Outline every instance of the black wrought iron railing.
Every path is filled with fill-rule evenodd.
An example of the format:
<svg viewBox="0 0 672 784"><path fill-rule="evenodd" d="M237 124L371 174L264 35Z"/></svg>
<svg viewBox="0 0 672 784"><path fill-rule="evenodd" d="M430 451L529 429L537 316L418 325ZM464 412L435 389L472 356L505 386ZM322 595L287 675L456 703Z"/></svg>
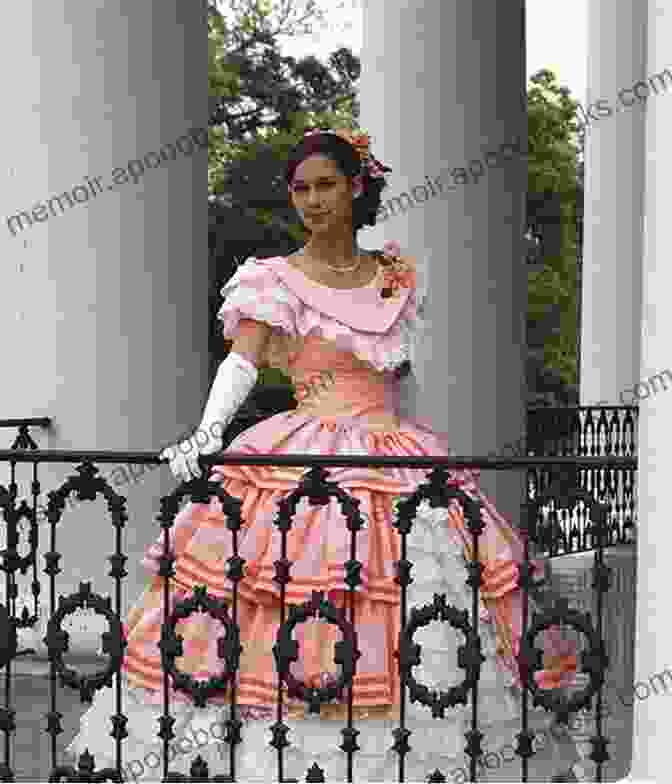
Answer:
<svg viewBox="0 0 672 784"><path fill-rule="evenodd" d="M526 471L532 468L551 472L561 484L524 501L519 526L525 542L524 558L518 565L518 582L523 598L522 642L518 660L524 687L521 691L521 724L515 751L520 760L520 780L529 781L530 762L536 753L528 713L530 706L542 705L563 726L579 711L594 711L595 729L590 758L595 764L595 781L602 781L609 756L602 715L603 690L609 665L604 638L603 613L612 570L605 565L609 508L574 483L579 471L636 471L636 457L611 457L408 458L299 455L253 457L229 453L201 458L202 465L295 466L307 468L302 481L280 501L275 522L280 534L281 552L274 579L280 587L281 622L275 648L278 677L287 690L278 688L276 721L271 744L277 752L278 780L285 781L288 726L283 723L285 696L303 701L312 713L341 695L349 716L340 747L347 756L348 780L353 781L358 748L353 720L352 686L358 655L354 604L362 564L357 558L358 533L364 525L357 500L328 478L334 467L401 467L431 472L400 505L394 526L400 537L400 560L395 563L400 594L400 633L397 648L401 700L400 723L390 739L398 756L398 781L405 781L405 759L412 747L406 723L406 701L419 702L437 722L458 705L470 707L471 727L465 734L471 781L477 781L483 753L477 697L483 659L479 623L479 604L482 566L479 562L479 538L485 529L479 502L463 492L448 472L459 469ZM19 519L28 518L33 532L41 488L38 477L39 465L60 463L77 464L75 473L48 495L49 550L44 556L49 584L49 618L45 640L50 660L50 709L45 715L50 743L51 780L84 781L103 774L113 781L123 780L125 720L120 687L116 692L116 712L111 720L116 746L116 765L98 773L91 755L81 756L77 768L59 763L56 739L61 730L57 683L78 693L83 704L115 676L118 686L126 641L122 634L121 599L125 560L122 532L127 518L126 501L99 473L99 464L158 465L158 455L147 452L87 452L38 450L24 441L16 449L0 450L0 465L9 465L9 484L0 488L0 509L7 533L1 568L6 574L4 603L0 607L0 668L6 668L5 706L0 709L0 726L5 742L0 780L13 781L10 735L16 730L11 697L11 666L18 654L17 579L34 561L19 557ZM164 548L159 575L165 580L161 653L164 689L161 739L163 743L162 777L168 781L236 781L236 750L242 726L236 712L236 678L241 652L237 597L246 569L239 555L238 534L243 524L240 501L228 495L219 483L198 479L181 485L158 502ZM408 586L413 580L407 542L419 504L426 500L433 509L460 505L472 540L472 556L465 566L465 581L471 591L471 611L460 611L439 594L429 606L409 607ZM531 562L538 554L541 511L553 495L563 495L570 504L584 503L592 529L594 613L580 613L563 600L553 601L534 614L532 602L542 594L543 582ZM351 535L350 558L343 565L348 592L343 609L318 592L297 607L286 604L286 585L291 581L292 563L287 557L287 539L298 503L305 497L311 505L324 505L337 499ZM170 610L169 591L174 571L168 536L182 502L208 503L213 498L219 499L233 543L226 576L233 586L230 605L207 593L207 586L195 586L192 596ZM85 502L104 496L114 533L114 551L108 558L114 583L114 601L97 593L96 586L84 583L70 596L59 595L57 577L64 554L57 552L58 529L69 497ZM169 743L173 738L168 680L198 706L230 691L231 711L224 740L229 747L229 773L213 778L200 755L192 762L191 779L169 770ZM318 616L339 627L343 636L335 660L343 669L337 683L315 688L297 681L288 669L296 654L292 631L296 624ZM411 670L421 663L421 646L414 642L414 631L433 620L447 622L465 636L457 657L465 679L444 693L416 681ZM533 676L541 667L541 651L535 646L539 633L556 626L571 627L585 642L578 666L585 679L585 687L570 693L540 689ZM201 682L177 670L175 660L183 654L175 623L200 609L221 621L224 635L218 653L222 666L220 677ZM79 608L89 608L106 619L110 628L103 638L103 649L110 657L105 668L88 676L64 665L68 644L61 623ZM16 474L18 464L32 464L31 505L19 497ZM326 781L324 772L314 763L307 772L307 781ZM427 781L445 781L445 771L427 771Z"/></svg>
<svg viewBox="0 0 672 784"><path fill-rule="evenodd" d="M551 407L530 408L527 412L527 439L522 439L511 452L531 457L545 456L607 457L611 456L634 457L637 453L638 408L633 406L601 406L597 407ZM587 517L585 503L569 504L563 494L548 494L558 476L556 471L532 465L528 471L528 498L532 500L544 494L548 500L543 509L539 544L544 554L552 557L591 550L594 546L595 531ZM562 483L580 489L608 507L607 546L633 544L636 537L636 505L637 495L636 470L627 468L582 468L577 466L570 475L566 472Z"/></svg>
<svg viewBox="0 0 672 784"><path fill-rule="evenodd" d="M577 406L573 407L530 407L527 411L527 453L550 456L559 455L600 456L604 455L629 456L636 453L637 441L638 406Z"/></svg>

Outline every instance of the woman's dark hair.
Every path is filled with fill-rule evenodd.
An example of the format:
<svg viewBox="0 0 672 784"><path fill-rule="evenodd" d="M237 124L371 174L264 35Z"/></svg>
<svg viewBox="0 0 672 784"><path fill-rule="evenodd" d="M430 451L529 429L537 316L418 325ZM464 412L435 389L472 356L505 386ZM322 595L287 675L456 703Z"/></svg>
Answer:
<svg viewBox="0 0 672 784"><path fill-rule="evenodd" d="M375 226L377 214L381 203L381 192L387 185L383 178L372 178L366 168L362 169L362 162L356 149L346 141L333 133L322 133L306 137L289 152L285 178L288 185L292 182L296 168L308 157L315 154L324 155L335 162L342 174L351 178L362 173L363 189L362 195L353 201L353 234L364 226ZM305 231L310 233L309 229L304 226Z"/></svg>

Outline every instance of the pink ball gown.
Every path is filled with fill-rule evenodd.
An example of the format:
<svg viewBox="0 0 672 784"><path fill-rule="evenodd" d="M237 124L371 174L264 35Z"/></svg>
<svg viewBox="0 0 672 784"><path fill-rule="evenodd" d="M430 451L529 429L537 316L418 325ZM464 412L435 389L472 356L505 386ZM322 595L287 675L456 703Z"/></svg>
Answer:
<svg viewBox="0 0 672 784"><path fill-rule="evenodd" d="M421 325L413 259L397 256L392 270L381 265L373 282L359 289L338 290L315 283L282 257L246 260L222 290L224 302L219 312L224 337L232 338L242 317L273 326L266 362L292 376L300 402L297 409L277 414L238 435L228 450L246 453L399 456L447 456L446 441L425 424L399 415L400 380L393 371L409 358L412 339ZM361 749L354 754L355 781L398 780L398 754L391 749L399 719L400 689L395 651L400 631L400 591L393 562L400 559L400 535L392 525L397 500L413 492L430 472L398 468L330 468L330 479L358 500L366 525L357 535L357 559L362 563L355 607L357 645L361 652L353 685L354 720ZM268 744L276 717L277 673L272 650L280 620L280 588L273 579L280 552L280 530L273 524L281 497L295 489L305 468L217 466L209 477L242 502L243 529L239 535L239 554L245 561L245 578L239 583L238 612L242 650L237 683L237 716L243 721L242 742L236 748L236 776L239 781L272 781L277 775L277 750ZM517 563L524 559L521 538L477 487L477 471L450 472L467 494L481 501L485 530L478 542L484 568L479 629L485 658L479 682L479 723L488 749L511 743L519 727L517 651L521 628L521 592L517 587ZM122 674L129 736L124 742L127 772L137 779L160 780L162 744L157 735L162 707L162 672L158 644L162 619L163 578L157 575L164 542L161 534L142 562L154 577L126 620L128 646ZM431 603L436 592L459 609L471 611L471 589L465 585L471 540L459 504L442 511L422 502L408 538L408 557L413 563L407 608ZM328 506L310 506L305 497L299 505L287 538L291 580L286 587L286 605L303 603L317 589L343 609L347 591L342 564L350 558L350 534L335 498ZM233 584L225 577L226 560L233 554L232 538L217 498L208 504L188 503L177 516L169 538L175 555L172 600L188 597L197 584L216 597L230 602ZM284 776L303 780L314 761L324 769L327 781L346 780L346 755L338 748L347 719L347 691L343 701L323 706L319 717L297 700L285 698L284 723L289 727ZM470 728L471 705L448 709L443 719L433 719L428 708L406 699L406 722L411 750L406 756L406 781L423 780L437 767L445 774L468 766L464 734ZM171 711L177 718L170 770L187 773L197 750L210 764L210 774L229 773L228 746L222 754L223 721L230 713L230 691L198 709L185 694L171 688ZM431 688L446 690L464 680L455 653L465 638L447 623L433 623L417 632L414 640L422 644L422 660L413 677ZM333 648L341 633L332 625L309 621L294 628L300 654L291 671L308 685L321 685L337 674ZM180 622L176 631L184 637L184 654L175 664L182 670L202 679L221 671L216 639L224 634L222 626L207 615L196 614ZM113 689L103 689L82 719L81 730L68 750L77 755L89 748L99 769L115 762L110 716L115 712ZM558 648L545 657L544 677L550 689L565 683L575 671L575 656ZM531 710L532 723L541 719L539 711ZM515 779L520 767L510 767Z"/></svg>

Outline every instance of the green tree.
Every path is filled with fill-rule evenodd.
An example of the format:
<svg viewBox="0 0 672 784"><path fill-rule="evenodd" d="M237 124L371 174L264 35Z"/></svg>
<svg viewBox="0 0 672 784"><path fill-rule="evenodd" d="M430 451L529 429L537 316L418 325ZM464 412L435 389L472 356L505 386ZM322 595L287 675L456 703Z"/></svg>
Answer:
<svg viewBox="0 0 672 784"><path fill-rule="evenodd" d="M303 241L303 230L290 206L283 177L284 162L290 149L306 128L318 125L355 128L359 110L354 84L360 73L359 60L345 47L332 53L325 64L313 56L299 60L279 54L279 37L311 32L312 24L324 20L324 14L313 0L266 0L228 0L226 17L219 8L211 7L209 17L209 69L210 119L208 180L210 207L210 247L217 285L211 301L213 365L225 350L214 315L220 285L232 275L236 264L253 253L260 256L293 250ZM263 371L262 382L288 380L276 371Z"/></svg>
<svg viewBox="0 0 672 784"><path fill-rule="evenodd" d="M211 113L208 175L210 195L252 209L261 225L272 221L269 211L288 206L285 192L279 177L282 159L304 129L315 124L354 126L359 112L354 85L360 73L359 60L347 49L339 49L330 56L326 65L311 56L300 60L279 54L278 37L310 32L312 23L324 20L324 12L317 7L315 1L281 0L229 0L230 23L213 8L209 21L210 107ZM280 223L297 241L301 239L290 220Z"/></svg>
<svg viewBox="0 0 672 784"><path fill-rule="evenodd" d="M528 389L564 386L566 390L575 390L577 383L577 204L581 198L579 147L581 129L576 120L578 103L570 98L568 89L559 85L555 75L544 68L533 76L527 93L528 113L528 233L540 238L541 264L531 267L528 279Z"/></svg>

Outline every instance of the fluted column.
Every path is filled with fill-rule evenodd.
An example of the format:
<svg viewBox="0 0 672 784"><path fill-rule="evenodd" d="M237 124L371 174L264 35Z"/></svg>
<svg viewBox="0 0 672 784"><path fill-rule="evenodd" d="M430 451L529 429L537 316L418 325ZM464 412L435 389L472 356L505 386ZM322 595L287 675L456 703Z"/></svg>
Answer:
<svg viewBox="0 0 672 784"><path fill-rule="evenodd" d="M413 0L404 3L387 0L365 1L360 99L362 127L371 134L374 154L394 169L376 227L363 234L363 247L381 247L384 240L398 239L404 250L427 261L430 297L426 309L428 324L416 366L420 386L410 398L411 412L447 434L453 454L488 454L518 440L523 433L524 399L523 357L526 274L523 258L523 226L527 134L524 96L524 3L520 0L504 4L481 0ZM483 483L504 513L518 520L523 478L508 473L483 475Z"/></svg>
<svg viewBox="0 0 672 784"><path fill-rule="evenodd" d="M3 74L2 214L0 283L3 378L0 387L0 410L2 417L51 416L56 428L39 446L52 449L155 450L197 423L207 390L208 291L206 234L207 156L206 0L141 0L92 0L85 2L25 0L13 6L0 33ZM115 598L108 557L115 551L115 532L103 499L66 510L57 531L61 573L56 576L57 593L65 596L90 579L94 591ZM123 605L136 601L147 577L139 562L147 545L160 535L158 498L176 487L167 467L144 474L134 466L136 482L125 469L104 464L99 470L128 501L129 518L123 531L123 549L128 556ZM97 649L107 622L91 617L69 625L71 649ZM76 466L61 465L39 471L44 492L58 487ZM48 609L49 593L42 554L49 549L49 524L42 522L39 568L42 585L41 604ZM30 468L20 465L21 494L29 498ZM22 594L28 594L30 574L20 580ZM34 643L44 635L45 614Z"/></svg>
<svg viewBox="0 0 672 784"><path fill-rule="evenodd" d="M644 169L644 138L646 98L656 100L646 81L646 4L638 0L625 0L615 3L610 0L591 0L588 4L588 59L586 112L589 120L586 130L585 167L584 250L582 284L580 405L632 405L638 402L633 387L640 379L639 329L641 316L641 275Z"/></svg>
<svg viewBox="0 0 672 784"><path fill-rule="evenodd" d="M605 777L610 781L630 769L632 738L632 697L634 674L633 661L635 632L636 580L636 559L633 545L621 545L604 550L604 562L613 570L611 587L603 596L603 633L609 664L603 696L603 717L606 721L601 731L611 742L608 747L610 757ZM589 615L596 624L595 608L596 592L592 585L595 554L591 551L553 559L552 566L553 584L558 593L569 600L572 607ZM582 711L573 717L570 727L589 780L594 780L595 767L590 758L592 747L590 740L597 732L594 711ZM579 685L586 686L590 679L585 673L579 676Z"/></svg>
<svg viewBox="0 0 672 784"><path fill-rule="evenodd" d="M669 524L668 502L672 457L670 453L670 434L672 430L672 394L663 392L640 402L639 433L639 511L636 617L635 691L632 779L669 780L669 735L662 729L670 726L672 701L670 697L671 676L669 558L672 551L672 531ZM646 127L643 281L641 343L641 375L645 377L668 365L672 318L669 297L672 286L670 259L669 183L672 176L672 95L663 93L648 100ZM648 4L647 73L651 75L670 71L669 42L672 38L672 8L667 0L650 0Z"/></svg>

